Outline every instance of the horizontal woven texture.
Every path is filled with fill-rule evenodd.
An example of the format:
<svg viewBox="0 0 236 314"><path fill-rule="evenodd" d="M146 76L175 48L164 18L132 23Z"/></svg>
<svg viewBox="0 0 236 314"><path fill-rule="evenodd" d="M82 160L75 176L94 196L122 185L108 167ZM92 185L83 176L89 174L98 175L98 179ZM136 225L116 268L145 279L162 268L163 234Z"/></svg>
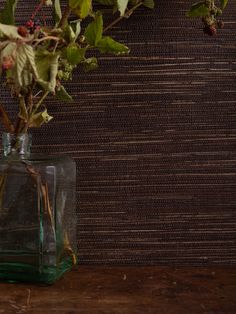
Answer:
<svg viewBox="0 0 236 314"><path fill-rule="evenodd" d="M236 82L236 22L236 3L232 0L224 15L225 28L212 38L203 34L200 20L190 20L184 16L193 0L158 0L155 10L140 9L129 19L125 20L110 33L114 38L128 44L131 49L130 55L121 57L101 56L99 70L85 75L81 69L75 73L74 80L66 86L74 97L76 102L69 104L58 103L54 100L49 102L49 110L55 119L40 130L34 131L34 150L69 155L76 159L78 171L77 181L78 209L78 246L80 263L153 264L221 264L230 265L236 263L236 202L235 191L236 179L235 172ZM25 21L35 1L20 1L20 11L17 16ZM17 108L12 105L8 94L2 88L1 97L12 115Z"/></svg>

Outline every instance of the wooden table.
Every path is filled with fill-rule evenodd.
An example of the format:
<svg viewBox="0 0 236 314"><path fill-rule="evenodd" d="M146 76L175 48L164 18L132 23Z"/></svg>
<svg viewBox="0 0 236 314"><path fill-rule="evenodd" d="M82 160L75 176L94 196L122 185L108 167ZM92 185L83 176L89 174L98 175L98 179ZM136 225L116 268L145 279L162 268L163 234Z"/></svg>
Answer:
<svg viewBox="0 0 236 314"><path fill-rule="evenodd" d="M42 286L27 284L12 284L0 283L0 313L46 313L51 313L118 314L146 314L150 313L155 314L161 313L166 314L236 314L236 268L225 268L221 267L199 268L141 267L98 267L79 266L71 272L67 274L53 286Z"/></svg>

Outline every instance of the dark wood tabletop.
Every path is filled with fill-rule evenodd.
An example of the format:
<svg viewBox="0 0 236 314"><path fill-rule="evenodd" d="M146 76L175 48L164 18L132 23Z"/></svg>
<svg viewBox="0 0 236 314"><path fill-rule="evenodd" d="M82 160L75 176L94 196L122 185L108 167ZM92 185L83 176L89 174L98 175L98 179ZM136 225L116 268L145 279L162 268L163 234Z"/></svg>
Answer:
<svg viewBox="0 0 236 314"><path fill-rule="evenodd" d="M211 267L205 268L198 268L142 267L131 267L79 266L51 286L43 286L28 284L20 284L0 283L0 313L71 313L102 314L145 314L149 313L156 314L160 313L169 314L236 314L236 268Z"/></svg>

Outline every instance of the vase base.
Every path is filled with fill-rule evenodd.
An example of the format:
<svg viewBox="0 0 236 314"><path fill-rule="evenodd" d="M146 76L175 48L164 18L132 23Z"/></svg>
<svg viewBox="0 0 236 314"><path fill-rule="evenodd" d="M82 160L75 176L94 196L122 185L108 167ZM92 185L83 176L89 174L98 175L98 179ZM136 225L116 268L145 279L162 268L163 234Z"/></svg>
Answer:
<svg viewBox="0 0 236 314"><path fill-rule="evenodd" d="M69 257L62 261L59 265L55 266L42 266L40 269L31 265L18 263L0 263L0 281L3 281L11 283L26 282L39 283L48 285L52 284L56 281L66 272L72 269L73 263L72 259Z"/></svg>

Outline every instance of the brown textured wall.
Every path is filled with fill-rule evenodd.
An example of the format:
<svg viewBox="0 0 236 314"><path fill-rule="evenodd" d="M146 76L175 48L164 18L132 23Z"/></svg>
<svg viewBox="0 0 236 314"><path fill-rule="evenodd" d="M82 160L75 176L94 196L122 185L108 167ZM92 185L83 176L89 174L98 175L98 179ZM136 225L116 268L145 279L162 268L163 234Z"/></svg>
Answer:
<svg viewBox="0 0 236 314"><path fill-rule="evenodd" d="M236 264L236 207L235 188L236 182L235 169L236 85L235 81L236 75L236 4L231 0L224 17L227 26L211 39L202 33L200 21L186 19L185 13L192 1L158 0L155 10L140 10L130 19L126 20L112 31L114 37L129 44L131 52L130 56L114 58L109 56L100 58L100 68L95 72L88 74L78 71L75 80L68 86L75 98L75 103L63 105L53 100L49 106L55 118L49 125L35 132L35 150L72 155L78 163L78 245L80 263L157 264ZM33 0L29 2L29 6L21 5L20 17L25 17ZM1 98L7 100L7 95L2 89ZM14 111L11 104L9 110Z"/></svg>

